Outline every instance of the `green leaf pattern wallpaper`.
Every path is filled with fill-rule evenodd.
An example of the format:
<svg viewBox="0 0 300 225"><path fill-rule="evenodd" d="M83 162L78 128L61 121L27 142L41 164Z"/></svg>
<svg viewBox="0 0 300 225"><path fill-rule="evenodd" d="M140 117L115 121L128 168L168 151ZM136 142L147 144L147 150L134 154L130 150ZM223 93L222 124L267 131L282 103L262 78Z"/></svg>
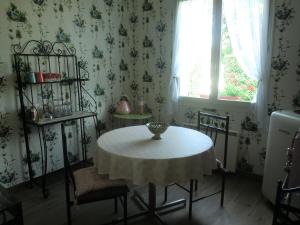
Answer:
<svg viewBox="0 0 300 225"><path fill-rule="evenodd" d="M1 22L0 27L0 139L0 183L9 186L28 180L23 133L19 113L19 101L16 89L16 76L13 69L11 45L19 43L23 44L30 39L56 41L61 41L72 45L76 48L80 66L90 73L90 81L86 82L85 87L96 99L98 107L98 116L108 129L112 127L112 114L121 95L127 95L133 108L137 105L138 98L143 97L147 105L147 109L152 112L156 120L165 119L164 107L167 99L171 69L173 22L175 7L175 0L1 0L0 5ZM299 37L300 5L298 0L276 0L276 7L270 87L269 113L278 109L294 109L300 106L300 42ZM257 127L254 114L250 111L220 108L216 107L208 107L193 103L186 103L181 107L176 123L196 121L195 112L200 109L204 110L208 109L218 113L229 113L231 117L231 129L239 131L239 154L238 167L240 171L262 174L265 149L264 145L265 141ZM48 171L54 171L62 167L61 142L59 127L49 125L46 129L47 146L49 150L48 157ZM34 174L38 176L41 172L41 154L39 148L36 129L32 128L30 138ZM67 137L70 148L69 157L75 160L78 156L76 149L78 142L76 127L72 123L67 125ZM91 157L97 149L92 121L87 121L86 131L88 135L83 141L88 145L88 153ZM84 107L89 107L88 102Z"/></svg>

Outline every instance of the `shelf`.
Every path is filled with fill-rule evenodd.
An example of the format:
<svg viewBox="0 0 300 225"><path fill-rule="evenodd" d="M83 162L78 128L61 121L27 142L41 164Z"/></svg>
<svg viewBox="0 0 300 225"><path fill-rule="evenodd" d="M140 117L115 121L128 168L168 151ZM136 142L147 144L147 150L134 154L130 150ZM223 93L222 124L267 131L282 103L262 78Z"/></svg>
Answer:
<svg viewBox="0 0 300 225"><path fill-rule="evenodd" d="M26 152L26 159L28 166L28 172L31 184L34 180L34 171L32 165L33 162L31 158L32 152L36 152L31 146L30 137L38 133L39 145L41 153L44 157L41 166L41 183L42 193L45 198L49 195L46 187L47 163L48 159L47 154L48 148L46 135L44 131L44 126L61 125L61 128L73 121L81 122L75 125L79 128L76 133L81 143L73 151L77 150L82 159L86 161L87 153L86 132L87 128L85 123L80 119L87 118L92 119L95 125L95 131L97 124L97 108L97 102L89 92L84 87L85 82L89 80L89 72L79 64L76 54L76 49L70 45L60 42L51 42L47 40L30 40L22 45L14 45L12 47L16 69L18 92L20 102ZM64 116L51 119L41 117L36 121L31 121L31 108L37 105L46 105L45 98L51 99L52 103L55 100L67 102L71 105L72 113ZM89 105L89 110L94 112L84 112L80 100L84 99ZM29 126L34 126L38 128L36 132L30 134ZM47 112L48 108L43 107L41 115ZM44 73L43 77L39 76L35 77L36 74L41 75L40 73ZM58 126L51 129L59 130ZM30 82L33 81L43 81L45 82ZM35 142L33 147L38 147ZM25 71L31 71L30 75ZM1 223L1 211L0 213L0 225ZM35 78L45 78L43 79L33 79Z"/></svg>
<svg viewBox="0 0 300 225"><path fill-rule="evenodd" d="M62 84L66 84L75 82L79 81L78 82L88 81L90 79L84 78L79 78L81 79L73 78L71 79L62 80L52 81L38 82L34 83L30 82L22 82L22 84L30 85L34 85L49 84L58 83Z"/></svg>
<svg viewBox="0 0 300 225"><path fill-rule="evenodd" d="M28 123L38 126L43 126L47 125L60 123L63 122L75 120L84 118L96 116L96 113L92 112L87 112L79 111L77 112L73 112L72 115L65 116L51 119L47 118L38 120L39 121L25 121Z"/></svg>

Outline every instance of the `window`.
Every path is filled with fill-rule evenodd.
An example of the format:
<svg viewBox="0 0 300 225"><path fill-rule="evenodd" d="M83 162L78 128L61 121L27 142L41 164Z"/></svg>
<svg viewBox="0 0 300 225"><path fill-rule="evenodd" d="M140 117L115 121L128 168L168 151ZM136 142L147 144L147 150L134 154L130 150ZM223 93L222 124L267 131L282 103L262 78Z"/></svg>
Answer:
<svg viewBox="0 0 300 225"><path fill-rule="evenodd" d="M177 48L177 69L180 80L180 96L194 97L199 98L251 102L255 97L257 86L257 81L244 71L241 66L237 55L233 49L232 42L232 38L228 29L227 20L224 11L226 4L232 4L233 1L219 0L191 0L187 1L182 1L179 6L177 21L177 32L176 36L178 45Z"/></svg>

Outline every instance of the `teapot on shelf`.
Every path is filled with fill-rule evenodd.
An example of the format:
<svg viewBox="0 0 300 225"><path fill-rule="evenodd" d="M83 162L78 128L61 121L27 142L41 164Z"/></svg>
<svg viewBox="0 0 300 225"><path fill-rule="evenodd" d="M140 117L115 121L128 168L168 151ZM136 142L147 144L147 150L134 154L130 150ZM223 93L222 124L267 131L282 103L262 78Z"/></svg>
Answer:
<svg viewBox="0 0 300 225"><path fill-rule="evenodd" d="M128 98L126 95L122 95L119 102L117 103L116 112L116 113L121 114L129 114L131 111L129 103Z"/></svg>

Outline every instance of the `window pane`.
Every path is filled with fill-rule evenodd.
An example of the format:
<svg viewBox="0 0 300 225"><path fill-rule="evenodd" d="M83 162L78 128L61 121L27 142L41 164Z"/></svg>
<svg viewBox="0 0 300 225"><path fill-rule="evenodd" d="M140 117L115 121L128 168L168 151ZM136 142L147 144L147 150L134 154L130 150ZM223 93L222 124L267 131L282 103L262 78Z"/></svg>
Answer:
<svg viewBox="0 0 300 225"><path fill-rule="evenodd" d="M177 25L177 31L178 45L177 49L178 57L178 73L180 77L180 95L183 96L208 98L210 94L211 82L210 72L211 68L211 57L212 35L213 2L210 0L192 0L190 1L184 1L180 3Z"/></svg>
<svg viewBox="0 0 300 225"><path fill-rule="evenodd" d="M239 65L238 61L233 52L226 22L226 20L223 16L222 23L222 30L221 57L221 61L219 81L219 99L225 100L236 101L252 101L256 93L257 81L253 79L246 75Z"/></svg>

